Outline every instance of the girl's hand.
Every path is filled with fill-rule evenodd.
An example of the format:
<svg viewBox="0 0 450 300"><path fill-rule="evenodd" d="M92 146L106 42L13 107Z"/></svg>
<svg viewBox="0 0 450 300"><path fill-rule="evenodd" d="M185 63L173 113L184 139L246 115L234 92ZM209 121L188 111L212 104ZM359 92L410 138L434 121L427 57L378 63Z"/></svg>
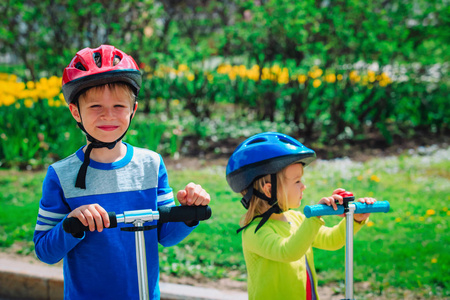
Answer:
<svg viewBox="0 0 450 300"><path fill-rule="evenodd" d="M210 200L210 196L201 186L191 182L186 186L184 190L180 190L177 194L177 198L180 204L184 206L205 206L209 204Z"/></svg>
<svg viewBox="0 0 450 300"><path fill-rule="evenodd" d="M360 223L365 220L369 217L370 213L365 213L361 214L354 214L354 219L355 221ZM375 203L377 200L373 198L367 197L363 198L361 198L357 199L357 201L362 203L371 204Z"/></svg>
<svg viewBox="0 0 450 300"><path fill-rule="evenodd" d="M78 218L84 226L88 226L90 231L93 232L96 228L100 232L102 232L103 228L107 228L110 226L109 215L104 208L97 204L90 204L81 206L70 212L67 218L72 217Z"/></svg>
<svg viewBox="0 0 450 300"><path fill-rule="evenodd" d="M330 206L332 206L334 210L337 210L337 204L338 202L341 206L343 203L343 197L337 194L340 192L346 191L344 189L338 188L340 189L336 189L331 196L327 197L323 197L318 203L319 204L324 204Z"/></svg>

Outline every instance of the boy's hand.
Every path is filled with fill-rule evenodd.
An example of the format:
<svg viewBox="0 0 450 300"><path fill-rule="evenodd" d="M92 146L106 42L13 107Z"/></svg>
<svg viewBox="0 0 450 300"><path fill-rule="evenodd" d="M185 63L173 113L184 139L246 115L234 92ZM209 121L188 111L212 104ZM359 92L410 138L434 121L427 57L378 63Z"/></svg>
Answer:
<svg viewBox="0 0 450 300"><path fill-rule="evenodd" d="M98 232L102 232L103 228L107 228L110 226L109 215L104 208L97 204L91 204L87 205L84 205L77 208L70 213L66 218L73 217L78 218L84 226L89 226L89 230L92 231L98 230Z"/></svg>
<svg viewBox="0 0 450 300"><path fill-rule="evenodd" d="M177 194L177 198L180 204L184 206L205 206L209 204L210 200L210 196L201 186L191 182L186 186L184 190L180 190Z"/></svg>
<svg viewBox="0 0 450 300"><path fill-rule="evenodd" d="M365 220L369 217L370 213L364 213L362 214L354 214L354 220L359 223ZM373 198L367 197L363 198L361 198L357 199L357 201L362 203L371 204L375 203L377 200Z"/></svg>

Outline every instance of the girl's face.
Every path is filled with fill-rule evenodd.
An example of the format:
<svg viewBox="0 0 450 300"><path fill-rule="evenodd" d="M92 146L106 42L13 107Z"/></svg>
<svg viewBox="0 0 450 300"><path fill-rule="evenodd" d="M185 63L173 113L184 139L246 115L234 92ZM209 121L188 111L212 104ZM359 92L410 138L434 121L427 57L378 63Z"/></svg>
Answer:
<svg viewBox="0 0 450 300"><path fill-rule="evenodd" d="M285 170L284 175L284 184L287 197L287 204L289 209L297 208L300 206L303 192L307 187L301 181L303 174L303 164L298 163L287 166Z"/></svg>
<svg viewBox="0 0 450 300"><path fill-rule="evenodd" d="M69 107L73 116L77 121L82 123L88 133L93 137L103 142L113 142L119 138L127 130L130 121L130 117L133 112L133 106L129 95L125 89L119 88L110 88L106 87L101 89L94 89L86 93L84 97L80 97L79 107L81 112L81 117L76 104L70 104Z"/></svg>

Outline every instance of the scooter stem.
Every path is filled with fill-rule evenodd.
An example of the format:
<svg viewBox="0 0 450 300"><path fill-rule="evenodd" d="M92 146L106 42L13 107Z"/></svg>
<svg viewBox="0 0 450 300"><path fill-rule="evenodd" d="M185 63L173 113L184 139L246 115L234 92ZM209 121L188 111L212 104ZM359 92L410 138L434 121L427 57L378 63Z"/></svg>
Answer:
<svg viewBox="0 0 450 300"><path fill-rule="evenodd" d="M140 230L135 232L135 236L136 256L138 271L139 295L139 300L146 300L150 299L149 296L148 284L147 269L146 255L145 242L144 231ZM141 221L137 221L134 223L135 227L143 227L144 222Z"/></svg>
<svg viewBox="0 0 450 300"><path fill-rule="evenodd" d="M345 300L353 300L353 241L353 237L354 229L353 225L354 217L354 212L356 207L354 203L349 203L345 213L346 217L346 264L345 271L346 269L345 282Z"/></svg>

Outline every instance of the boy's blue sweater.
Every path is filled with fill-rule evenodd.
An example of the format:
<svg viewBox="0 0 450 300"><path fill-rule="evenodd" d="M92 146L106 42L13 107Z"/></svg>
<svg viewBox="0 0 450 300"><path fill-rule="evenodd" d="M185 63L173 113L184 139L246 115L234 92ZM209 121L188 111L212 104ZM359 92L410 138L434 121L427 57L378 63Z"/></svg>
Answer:
<svg viewBox="0 0 450 300"><path fill-rule="evenodd" d="M158 206L174 205L173 191L169 186L166 169L160 155L152 151L124 144L128 147L126 156L118 162L105 164L91 160L87 173L85 190L74 187L77 174L84 157L82 149L65 159L50 166L43 184L43 191L34 236L36 255L44 262L53 264L64 258L64 289L65 299L139 299L135 244L135 236L133 232L120 231L119 227L128 226L120 223L117 228L105 229L101 232L86 232L80 240L65 232L62 227L62 222L70 211L82 205L97 203L107 211L112 211L118 214L131 210L149 209L156 210ZM166 223L153 230L145 231L149 291L151 299L160 299L159 283L159 273L158 242L164 246L173 246L183 239L194 229L182 223ZM156 225L155 221L144 225Z"/></svg>

